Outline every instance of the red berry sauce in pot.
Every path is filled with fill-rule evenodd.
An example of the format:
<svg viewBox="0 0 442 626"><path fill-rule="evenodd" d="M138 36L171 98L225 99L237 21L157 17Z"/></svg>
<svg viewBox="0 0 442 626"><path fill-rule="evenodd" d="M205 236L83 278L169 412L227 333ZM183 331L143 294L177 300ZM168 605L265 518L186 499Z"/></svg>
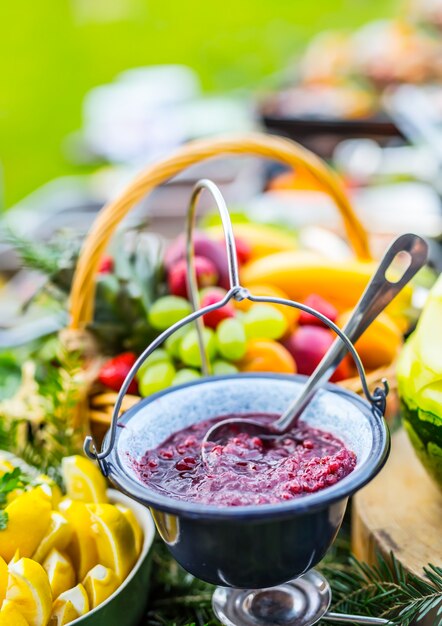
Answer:
<svg viewBox="0 0 442 626"><path fill-rule="evenodd" d="M276 503L301 497L333 485L352 472L356 464L356 455L350 450L334 435L309 426L301 421L289 433L269 439L263 439L240 432L234 434L223 444L206 443L206 463L202 463L201 443L208 429L215 423L232 416L223 416L192 425L172 435L158 447L147 451L141 461L133 461L134 469L141 480L152 489L177 499L220 506L237 506ZM257 417L265 423L276 419L276 415L262 415Z"/></svg>

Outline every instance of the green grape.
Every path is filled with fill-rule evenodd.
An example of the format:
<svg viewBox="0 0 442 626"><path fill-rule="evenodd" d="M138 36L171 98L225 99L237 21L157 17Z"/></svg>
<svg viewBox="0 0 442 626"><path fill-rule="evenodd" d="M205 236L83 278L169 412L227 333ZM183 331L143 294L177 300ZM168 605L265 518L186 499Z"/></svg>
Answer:
<svg viewBox="0 0 442 626"><path fill-rule="evenodd" d="M172 365L170 361L163 361L155 363L145 370L143 377L139 381L139 388L140 394L144 397L165 389L171 385L176 373L174 366Z"/></svg>
<svg viewBox="0 0 442 626"><path fill-rule="evenodd" d="M181 319L190 314L192 310L191 305L185 298L170 295L162 297L155 301L151 307L149 313L149 321L153 328L157 330L165 330Z"/></svg>
<svg viewBox="0 0 442 626"><path fill-rule="evenodd" d="M167 351L172 357L179 358L179 351L181 342L183 338L188 332L189 328L187 326L182 328L181 328L173 333L165 342L164 346Z"/></svg>
<svg viewBox="0 0 442 626"><path fill-rule="evenodd" d="M184 368L177 372L172 382L172 386L184 384L190 382L192 382L201 378L201 374L197 370L189 368Z"/></svg>
<svg viewBox="0 0 442 626"><path fill-rule="evenodd" d="M190 329L181 341L179 352L181 360L187 365L195 367L201 367L201 357L199 348L198 337L196 329ZM207 354L210 361L213 359L216 353L216 341L214 331L209 328L203 328L203 339Z"/></svg>
<svg viewBox="0 0 442 626"><path fill-rule="evenodd" d="M234 374L238 372L238 368L233 364L222 360L218 360L213 363L213 374L218 376Z"/></svg>
<svg viewBox="0 0 442 626"><path fill-rule="evenodd" d="M144 376L144 372L154 364L160 362L170 362L170 355L164 349L158 348L148 357L140 367L136 375L137 380L141 380Z"/></svg>
<svg viewBox="0 0 442 626"><path fill-rule="evenodd" d="M233 318L224 319L218 326L216 333L218 349L221 355L226 359L235 361L241 359L244 355L246 351L247 345L246 335L243 324L237 319Z"/></svg>
<svg viewBox="0 0 442 626"><path fill-rule="evenodd" d="M244 320L245 331L248 339L262 338L267 339L278 339L283 336L287 329L287 321L285 316L274 306L267 304L254 304L246 314Z"/></svg>

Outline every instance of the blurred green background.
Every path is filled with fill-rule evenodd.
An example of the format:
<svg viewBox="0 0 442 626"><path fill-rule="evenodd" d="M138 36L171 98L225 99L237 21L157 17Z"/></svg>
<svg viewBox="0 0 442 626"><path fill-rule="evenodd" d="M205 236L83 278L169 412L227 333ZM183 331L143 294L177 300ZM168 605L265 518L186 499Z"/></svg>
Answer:
<svg viewBox="0 0 442 626"><path fill-rule="evenodd" d="M63 152L63 139L81 126L81 105L84 94L92 87L110 81L122 70L143 65L162 63L183 63L192 66L201 76L205 90L222 91L240 87L253 88L272 73L284 67L311 35L321 30L331 28L351 28L373 18L392 15L398 3L394 0L315 0L307 2L299 0L224 0L220 3L197 0L27 0L4 1L0 2L0 57L2 84L0 95L0 162L3 173L3 204L7 207L43 183L58 175L75 171Z"/></svg>

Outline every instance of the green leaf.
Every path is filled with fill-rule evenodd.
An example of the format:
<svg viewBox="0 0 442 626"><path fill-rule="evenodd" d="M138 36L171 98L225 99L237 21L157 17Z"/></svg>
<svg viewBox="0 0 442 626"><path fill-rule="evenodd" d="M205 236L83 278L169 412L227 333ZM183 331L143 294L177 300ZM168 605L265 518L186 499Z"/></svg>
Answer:
<svg viewBox="0 0 442 626"><path fill-rule="evenodd" d="M6 529L8 523L9 517L7 512L3 510L0 510L0 531Z"/></svg>

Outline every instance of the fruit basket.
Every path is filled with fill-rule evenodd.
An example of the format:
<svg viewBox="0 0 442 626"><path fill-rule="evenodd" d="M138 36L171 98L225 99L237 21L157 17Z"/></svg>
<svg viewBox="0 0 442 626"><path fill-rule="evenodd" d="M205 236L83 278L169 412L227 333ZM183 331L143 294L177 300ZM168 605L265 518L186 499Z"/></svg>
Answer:
<svg viewBox="0 0 442 626"><path fill-rule="evenodd" d="M292 141L267 135L254 134L224 139L214 139L190 143L171 156L148 167L118 198L103 209L92 228L83 246L74 275L70 299L70 326L62 335L66 345L85 348L89 380L93 381L103 360L91 343L88 334L88 327L93 317L95 286L95 277L107 247L117 227L133 206L158 186L191 165L215 157L229 155L253 155L281 162L292 168L302 166L331 198L341 214L347 239L353 250L355 259L348 263L336 263L330 260L314 259L288 249L253 259L242 268L242 280L246 287L253 286L258 295L270 287L274 294L286 293L291 299L304 301L309 294L322 292L325 298L335 298L338 303L339 324L345 325L345 312L353 306L361 294L373 270L367 232L355 214L336 175L315 155ZM402 340L402 332L389 319L380 318L368 335L364 335L357 346L369 371L369 383L373 388L387 373L392 381L391 370ZM294 351L303 354L303 345L311 340L309 333L315 335L312 340L321 343L325 329L316 329L307 324L292 345L289 338L270 347L259 345L259 360L254 353L248 359L241 353L230 372L235 371L238 364L241 371L273 371L273 363L277 360L276 372L294 374L293 357ZM87 426L90 421L95 437L101 438L108 428L117 390L90 385L78 406L78 424ZM353 391L361 392L359 379L350 368L340 374L340 384ZM161 319L170 324L170 317L158 301L153 304L149 314L151 320L156 314L158 331L162 329ZM259 311L249 312L241 309L235 313L237 317L248 316L246 321L259 325ZM123 404L123 411L139 401L139 394L130 392ZM176 372L164 365L161 374L170 385ZM194 372L201 364L189 357L181 366ZM187 301L185 310L173 312L180 318L190 311L190 305ZM124 377L134 360L132 355L127 363L123 363ZM162 389L155 386L142 385L148 388L142 396ZM171 258L181 258L173 247L165 254ZM405 290L401 306L406 308L410 293ZM176 382L185 382L186 376L181 369ZM194 344L188 347L190 354L198 347ZM259 329L255 335L255 340L260 341ZM212 338L213 332L210 328L205 331ZM306 374L301 368L298 363L298 372ZM383 355L380 362L376 359L379 354ZM110 362L111 372L115 364ZM401 311L397 318L403 318Z"/></svg>

